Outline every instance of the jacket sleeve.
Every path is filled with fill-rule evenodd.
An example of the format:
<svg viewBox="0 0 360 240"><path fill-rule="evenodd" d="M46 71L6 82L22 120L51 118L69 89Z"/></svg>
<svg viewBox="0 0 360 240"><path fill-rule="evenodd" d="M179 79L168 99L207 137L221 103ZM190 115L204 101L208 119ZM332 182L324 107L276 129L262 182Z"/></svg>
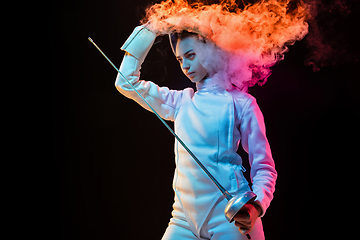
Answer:
<svg viewBox="0 0 360 240"><path fill-rule="evenodd" d="M174 115L177 108L177 104L180 100L182 96L182 91L171 90L166 87L160 87L150 81L139 80L141 65L153 44L156 37L156 34L147 29L145 26L137 26L121 48L121 50L127 51L126 52L120 67L120 71L126 78L155 110L161 117L167 120L174 120ZM144 101L142 100L122 76L118 74L116 79L115 86L120 93L129 98L134 100L143 107L148 110L151 111Z"/></svg>
<svg viewBox="0 0 360 240"><path fill-rule="evenodd" d="M249 155L249 161L251 169L250 174L253 192L258 196L255 201L261 208L262 212L260 217L264 216L266 210L269 206L271 201L273 198L273 194L275 190L275 185L277 174L274 161L272 157L271 150L266 136L264 120L261 110L256 102L255 98L251 97L246 103L243 110L240 123L241 140L243 148Z"/></svg>

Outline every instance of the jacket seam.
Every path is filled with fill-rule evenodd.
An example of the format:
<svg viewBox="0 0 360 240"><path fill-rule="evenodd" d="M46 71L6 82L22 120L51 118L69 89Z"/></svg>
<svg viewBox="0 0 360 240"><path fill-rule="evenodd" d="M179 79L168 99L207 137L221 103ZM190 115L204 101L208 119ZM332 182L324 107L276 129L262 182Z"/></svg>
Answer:
<svg viewBox="0 0 360 240"><path fill-rule="evenodd" d="M240 122L242 122L242 120L246 111L247 111L249 107L252 100L253 99L248 99L245 104L244 106L244 110L243 110L239 119L240 119Z"/></svg>

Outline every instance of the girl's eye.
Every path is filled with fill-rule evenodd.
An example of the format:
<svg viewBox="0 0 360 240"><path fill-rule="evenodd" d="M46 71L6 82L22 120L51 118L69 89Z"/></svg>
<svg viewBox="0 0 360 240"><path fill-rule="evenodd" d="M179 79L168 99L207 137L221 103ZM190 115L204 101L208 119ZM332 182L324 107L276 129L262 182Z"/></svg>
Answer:
<svg viewBox="0 0 360 240"><path fill-rule="evenodd" d="M187 58L189 59L193 59L195 55L195 53L191 53L189 54L188 54Z"/></svg>

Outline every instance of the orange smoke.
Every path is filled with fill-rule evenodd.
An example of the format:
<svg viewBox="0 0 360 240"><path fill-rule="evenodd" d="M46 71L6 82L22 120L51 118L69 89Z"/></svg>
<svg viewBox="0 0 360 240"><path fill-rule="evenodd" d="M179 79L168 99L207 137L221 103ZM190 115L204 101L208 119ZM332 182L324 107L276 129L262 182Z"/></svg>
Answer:
<svg viewBox="0 0 360 240"><path fill-rule="evenodd" d="M146 17L143 22L151 21L153 27L162 34L167 34L171 32L179 32L183 30L195 32L211 40L219 48L226 54L221 56L221 60L212 62L223 62L226 58L226 65L224 65L223 77L226 77L230 83L242 88L255 85L257 83L261 85L265 83L270 73L270 67L282 60L287 49L286 45L294 44L295 41L303 39L308 32L308 25L305 20L307 16L307 7L301 0L294 4L290 4L290 0L263 0L252 5L248 5L241 9L236 5L235 0L225 0L218 4L205 5L200 2L191 5L185 0L167 0L158 4L154 4L146 10Z"/></svg>

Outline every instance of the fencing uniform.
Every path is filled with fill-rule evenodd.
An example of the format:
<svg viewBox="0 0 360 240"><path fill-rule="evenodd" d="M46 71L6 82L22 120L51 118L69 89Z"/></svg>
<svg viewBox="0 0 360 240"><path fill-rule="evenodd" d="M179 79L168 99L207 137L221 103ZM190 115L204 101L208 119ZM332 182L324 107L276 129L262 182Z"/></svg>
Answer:
<svg viewBox="0 0 360 240"><path fill-rule="evenodd" d="M179 91L157 86L153 82L139 80L141 66L157 35L142 26L136 28L121 49L127 52L119 69L124 75L159 114L164 119L174 121L175 132L217 180L231 193L250 190L247 180L243 176L242 160L236 152L241 141L243 148L248 152L251 169L250 173L253 191L257 196L255 203L259 205L262 211L261 216L263 216L272 199L277 175L268 142L265 133L265 127L263 117L254 97L235 88L225 89L218 85L208 84L197 88L197 92L190 88ZM247 239L238 230L236 226L227 222L224 215L226 200L218 189L182 146L175 140L175 156L176 166L173 183L175 198L173 216L163 238L164 240L173 239ZM134 100L149 111L146 105L119 74L115 84L119 92L125 96ZM263 231L260 218L259 217L251 233L252 239L259 240L264 239Z"/></svg>

